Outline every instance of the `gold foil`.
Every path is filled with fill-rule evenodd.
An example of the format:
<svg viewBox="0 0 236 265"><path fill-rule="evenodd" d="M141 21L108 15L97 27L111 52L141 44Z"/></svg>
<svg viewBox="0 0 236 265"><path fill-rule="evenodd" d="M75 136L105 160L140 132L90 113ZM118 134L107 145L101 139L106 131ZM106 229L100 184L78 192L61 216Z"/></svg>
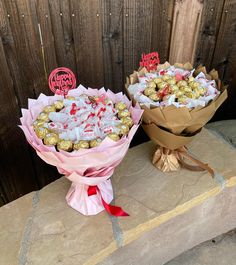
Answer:
<svg viewBox="0 0 236 265"><path fill-rule="evenodd" d="M57 146L58 150L71 151L73 147L73 144L71 140L60 140L57 144Z"/></svg>
<svg viewBox="0 0 236 265"><path fill-rule="evenodd" d="M80 140L78 143L74 143L74 147L73 145L74 150L84 149L88 149L89 147L89 142L84 140Z"/></svg>

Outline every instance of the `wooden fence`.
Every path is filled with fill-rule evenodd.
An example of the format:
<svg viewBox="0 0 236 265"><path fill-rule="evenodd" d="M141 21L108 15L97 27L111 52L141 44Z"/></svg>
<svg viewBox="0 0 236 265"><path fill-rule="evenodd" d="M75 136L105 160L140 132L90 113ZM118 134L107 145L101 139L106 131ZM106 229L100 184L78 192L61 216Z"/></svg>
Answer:
<svg viewBox="0 0 236 265"><path fill-rule="evenodd" d="M0 117L0 156L1 160L0 169L0 204L10 201L26 193L44 186L59 176L54 168L41 161L27 144L23 134L18 127L20 115L20 109L27 106L27 99L36 97L41 93L50 94L47 84L47 78L51 70L59 66L65 66L71 68L77 75L77 80L85 86L98 87L104 86L115 91L123 91L125 77L138 67L140 57L143 52L158 51L162 62L169 59L171 63L190 61L196 64L202 63L206 65L208 70L214 67L218 70L222 79L229 84L230 98L217 114L217 119L235 118L236 114L234 107L236 77L235 73L236 69L236 0L98 0L0 0L0 87L1 91L0 104L1 108Z"/></svg>

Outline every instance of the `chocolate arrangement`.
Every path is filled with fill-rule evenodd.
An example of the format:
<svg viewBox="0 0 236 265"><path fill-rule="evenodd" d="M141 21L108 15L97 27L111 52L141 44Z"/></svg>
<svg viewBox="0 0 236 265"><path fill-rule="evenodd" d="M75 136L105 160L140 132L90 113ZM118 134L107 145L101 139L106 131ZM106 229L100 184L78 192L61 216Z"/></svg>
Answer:
<svg viewBox="0 0 236 265"><path fill-rule="evenodd" d="M67 96L63 99L54 101L53 104L45 106L42 111L37 117L32 124L35 132L38 138L42 139L44 145L55 146L57 150L61 150L69 152L75 150L93 148L98 146L107 136L114 141L120 140L123 136L128 134L133 122L130 112L124 102L120 101L113 103L113 101L103 95L99 97L94 95L94 97L83 94L78 97Z"/></svg>

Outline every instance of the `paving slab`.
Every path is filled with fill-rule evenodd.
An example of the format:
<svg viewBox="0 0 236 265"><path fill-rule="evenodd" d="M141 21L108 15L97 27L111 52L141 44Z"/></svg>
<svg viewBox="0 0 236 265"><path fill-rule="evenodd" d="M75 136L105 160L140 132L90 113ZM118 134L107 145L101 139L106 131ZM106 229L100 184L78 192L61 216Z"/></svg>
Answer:
<svg viewBox="0 0 236 265"><path fill-rule="evenodd" d="M115 204L122 206L130 215L130 217L120 218L110 217L105 211L95 216L84 216L66 205L65 196L71 183L63 177L40 190L29 194L15 201L0 208L0 264L9 265L18 264L22 265L55 264L71 265L114 264L163 264L184 251L212 237L236 227L236 219L233 213L236 197L234 190L236 186L236 150L215 135L204 129L189 146L189 151L203 161L208 163L217 173L215 180L206 172L193 172L183 169L177 172L163 173L156 169L151 162L152 155L155 150L155 146L151 141L130 149L122 162L116 169L112 179L115 196Z"/></svg>

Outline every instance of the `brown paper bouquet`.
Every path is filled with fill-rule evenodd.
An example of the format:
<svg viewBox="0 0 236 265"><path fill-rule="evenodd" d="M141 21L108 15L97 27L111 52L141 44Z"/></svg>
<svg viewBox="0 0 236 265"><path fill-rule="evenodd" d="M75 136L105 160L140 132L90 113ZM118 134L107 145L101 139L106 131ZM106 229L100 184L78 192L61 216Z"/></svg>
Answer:
<svg viewBox="0 0 236 265"><path fill-rule="evenodd" d="M190 63L170 65L167 61L166 63L157 65L150 70L146 65L127 77L126 88L128 94L135 104L137 101L144 110L142 126L145 131L152 141L158 145L157 149L153 157L153 163L156 167L165 172L178 170L181 165L192 170L207 170L214 176L213 172L207 165L191 156L188 152L185 146L192 141L195 135L199 133L204 125L211 119L218 108L224 102L227 97L227 89L222 84L215 69L208 73L203 65L199 65L195 70ZM186 158L194 163L190 164L186 162Z"/></svg>

